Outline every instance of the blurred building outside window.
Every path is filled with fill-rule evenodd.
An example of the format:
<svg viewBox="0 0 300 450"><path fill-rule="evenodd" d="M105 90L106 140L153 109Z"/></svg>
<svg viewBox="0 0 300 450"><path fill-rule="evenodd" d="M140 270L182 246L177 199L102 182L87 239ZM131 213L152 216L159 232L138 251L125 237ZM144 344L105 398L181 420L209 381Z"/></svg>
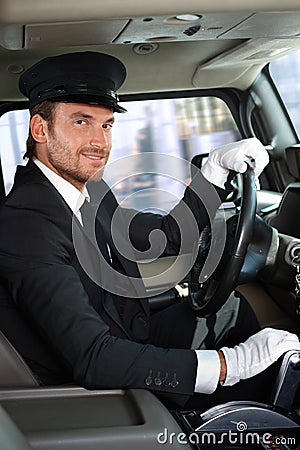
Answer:
<svg viewBox="0 0 300 450"><path fill-rule="evenodd" d="M273 61L270 65L270 73L283 100L297 132L298 136L300 136L300 51L296 51L281 58Z"/></svg>

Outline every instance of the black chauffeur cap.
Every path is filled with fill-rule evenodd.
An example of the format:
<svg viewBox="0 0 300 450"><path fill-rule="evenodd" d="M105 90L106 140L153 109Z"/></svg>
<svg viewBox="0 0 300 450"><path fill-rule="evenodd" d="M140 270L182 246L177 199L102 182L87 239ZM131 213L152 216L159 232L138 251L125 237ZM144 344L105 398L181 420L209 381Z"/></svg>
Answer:
<svg viewBox="0 0 300 450"><path fill-rule="evenodd" d="M115 57L105 54L97 52L76 52L46 58L40 61L25 71L21 76L19 82L19 88L22 94L29 98L29 107L31 108L40 103L46 100L61 102L84 103L108 106L117 112L126 112L126 109L122 107L118 104L118 97L116 92L123 83L126 77L126 69L123 63Z"/></svg>

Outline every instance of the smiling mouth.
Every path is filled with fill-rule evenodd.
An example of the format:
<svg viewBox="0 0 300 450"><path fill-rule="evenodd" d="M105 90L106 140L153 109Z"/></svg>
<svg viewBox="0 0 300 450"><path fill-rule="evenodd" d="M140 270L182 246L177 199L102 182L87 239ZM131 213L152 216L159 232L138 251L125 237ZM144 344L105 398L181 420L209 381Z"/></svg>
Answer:
<svg viewBox="0 0 300 450"><path fill-rule="evenodd" d="M106 157L105 155L97 153L82 153L82 157L83 156L88 159L95 161L101 161L105 159Z"/></svg>

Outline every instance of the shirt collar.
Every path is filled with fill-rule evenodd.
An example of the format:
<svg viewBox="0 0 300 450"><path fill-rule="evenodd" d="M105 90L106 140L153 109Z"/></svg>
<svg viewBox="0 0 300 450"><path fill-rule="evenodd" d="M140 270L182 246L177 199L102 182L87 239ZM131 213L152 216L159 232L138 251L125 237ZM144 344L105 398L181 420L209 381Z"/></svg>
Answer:
<svg viewBox="0 0 300 450"><path fill-rule="evenodd" d="M85 185L82 191L78 190L77 188L52 170L35 157L34 156L33 161L43 173L60 194L63 198L74 214L77 214L85 200L90 201L90 196Z"/></svg>

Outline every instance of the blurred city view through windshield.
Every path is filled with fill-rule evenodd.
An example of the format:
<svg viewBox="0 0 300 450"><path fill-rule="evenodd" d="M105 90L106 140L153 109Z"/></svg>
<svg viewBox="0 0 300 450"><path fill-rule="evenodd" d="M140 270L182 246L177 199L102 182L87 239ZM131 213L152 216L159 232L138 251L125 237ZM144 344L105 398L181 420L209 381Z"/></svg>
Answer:
<svg viewBox="0 0 300 450"><path fill-rule="evenodd" d="M139 209L151 209L160 208L162 212L170 210L181 196L186 185L190 180L190 170L189 163L196 154L207 154L213 148L226 143L238 140L240 136L227 105L220 98L210 97L170 99L130 102L125 105L128 110L127 114L117 115L114 131L114 142L112 156L105 172L106 181L113 182L115 187L114 191L120 200L126 199L124 204ZM117 174L120 182L115 182L115 160L129 155L133 156L122 164ZM162 153L170 157L160 157Z"/></svg>

